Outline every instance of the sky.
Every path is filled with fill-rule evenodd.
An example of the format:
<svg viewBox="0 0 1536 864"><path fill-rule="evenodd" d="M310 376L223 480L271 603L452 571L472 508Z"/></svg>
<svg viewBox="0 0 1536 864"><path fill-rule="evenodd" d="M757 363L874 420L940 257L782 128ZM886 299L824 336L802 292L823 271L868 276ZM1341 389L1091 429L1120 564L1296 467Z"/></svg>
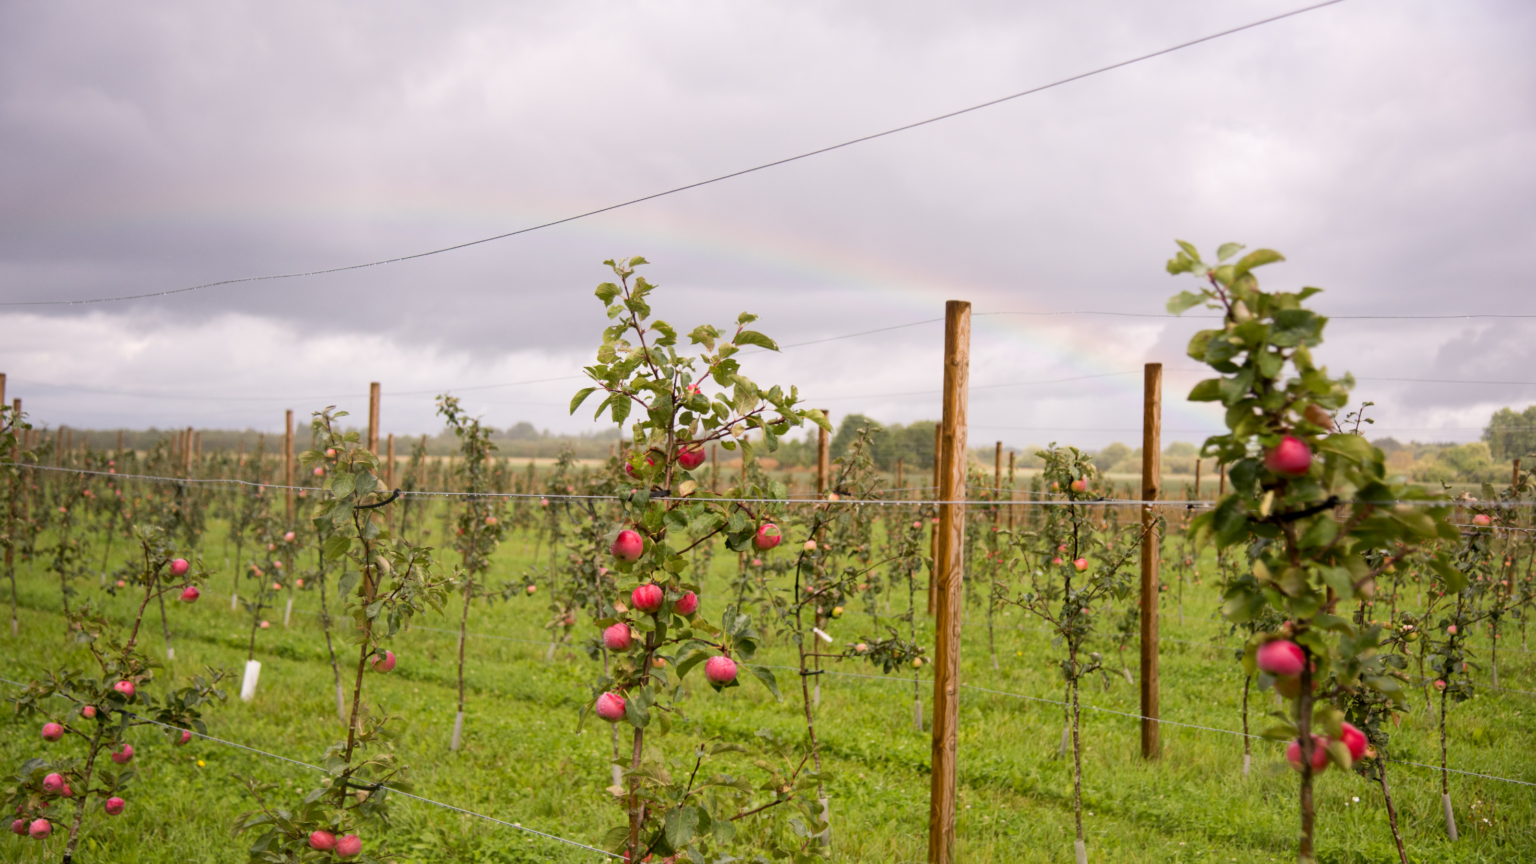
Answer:
<svg viewBox="0 0 1536 864"><path fill-rule="evenodd" d="M450 391L493 427L527 421L558 433L596 430L589 411L566 412L607 322L592 289L612 277L602 260L644 254L658 316L684 331L751 311L784 351L750 356L743 372L761 384L797 385L812 406L902 423L939 416L945 300L973 303L971 443L1102 445L1139 439L1143 363L1166 366L1165 440L1196 440L1219 429L1220 415L1182 399L1201 374L1183 347L1202 321L1163 317L1166 298L1191 284L1164 272L1179 237L1209 252L1227 240L1280 250L1288 260L1260 271L1267 289L1324 288L1312 305L1332 318L1319 357L1334 372L1352 371L1379 436L1428 441L1475 441L1492 410L1536 401L1536 9L1516 0L1351 0L917 129L538 231L426 257L324 275L242 282L143 300L60 304L393 259L522 229L827 146L1049 83L1307 5L1276 0L1009 2L297 3L0 4L0 371L37 426L280 429L285 408L302 419L331 403L363 416L369 381L382 382L384 432L436 432L433 396Z"/></svg>

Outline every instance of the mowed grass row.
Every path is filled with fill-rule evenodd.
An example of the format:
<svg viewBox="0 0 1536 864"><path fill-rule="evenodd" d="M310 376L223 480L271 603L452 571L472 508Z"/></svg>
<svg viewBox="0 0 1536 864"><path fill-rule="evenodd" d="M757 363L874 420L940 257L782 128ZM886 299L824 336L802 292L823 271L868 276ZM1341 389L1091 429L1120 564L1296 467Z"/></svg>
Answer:
<svg viewBox="0 0 1536 864"><path fill-rule="evenodd" d="M578 733L577 715L598 665L577 647L563 647L547 662L547 598L543 594L471 608L465 745L458 753L447 750L455 708L457 601L396 640L397 671L368 677L368 702L399 720L398 748L423 796L587 844L622 819L607 792L612 741L607 725L589 721ZM1253 774L1241 777L1242 740L1235 735L1163 725L1163 759L1142 762L1135 718L1083 711L1085 829L1093 861L1290 861L1297 829L1294 775L1280 765L1280 745L1255 740ZM959 853L965 862L1071 861L1073 828L1070 761L1058 755L1064 717L1061 705L967 689L961 699ZM931 737L912 728L912 679L826 675L818 717L834 818L833 861L924 861ZM299 592L291 628L282 628L280 603L267 614L274 624L257 637L262 686L250 705L237 697L251 618L229 609L227 571L196 606L170 608L177 659L164 672L181 677L210 665L231 670L229 703L208 713L210 734L313 764L343 730L335 715L334 684L312 590ZM88 817L84 861L241 861L248 841L228 833L236 814L255 806L230 775L253 776L289 787L292 802L315 784L315 772L207 741L172 749L159 733L143 728L128 812L116 819ZM1536 860L1534 788L1452 775L1462 841L1444 840L1437 771L1392 764L1389 780L1413 860L1458 862ZM1243 680L1212 587L1188 584L1183 625L1164 600L1161 703L1166 720L1236 731ZM599 855L419 802L400 800L383 838L402 861L597 861ZM977 687L1053 701L1063 698L1057 651L1036 620L1001 613L996 617L1000 670L992 671L982 608L968 609L962 680ZM804 735L795 673L776 669L786 701L778 703L755 681L718 695L691 678L683 708L690 720L659 743L680 759L699 736L721 736L750 746L760 728L794 739ZM1450 712L1451 765L1466 771L1531 779L1533 729L1525 718L1534 696L1490 691ZM1320 777L1317 802L1321 861L1396 861L1378 787L1335 769ZM64 645L57 583L34 563L19 568L22 638L3 635L3 677L19 681L62 662L88 669L84 652ZM1439 762L1435 720L1417 699L1394 738L1397 758L1428 765ZM1083 704L1135 714L1137 691L1116 673L1083 689ZM30 721L12 721L0 744L8 767L50 751ZM1507 651L1500 661L1503 687L1536 690L1532 655ZM529 561L532 542L517 536L498 553L496 579L514 578ZM831 630L840 643L877 632L854 606ZM719 619L729 556L720 556L703 612ZM131 604L82 581L76 588L126 620ZM780 634L758 655L764 664L791 668L794 657ZM0 842L6 860L23 860L54 844ZM147 654L164 657L157 610L146 621ZM1254 691L1252 725L1260 731L1274 698ZM211 526L204 554L211 564L222 560L221 526ZM356 667L356 649L337 638L344 671ZM848 662L838 671L879 676L867 665ZM919 615L920 637L931 646L931 620ZM924 707L931 701L931 682L921 682ZM905 605L905 590L892 599L897 612ZM1115 645L1098 645L1113 662Z"/></svg>

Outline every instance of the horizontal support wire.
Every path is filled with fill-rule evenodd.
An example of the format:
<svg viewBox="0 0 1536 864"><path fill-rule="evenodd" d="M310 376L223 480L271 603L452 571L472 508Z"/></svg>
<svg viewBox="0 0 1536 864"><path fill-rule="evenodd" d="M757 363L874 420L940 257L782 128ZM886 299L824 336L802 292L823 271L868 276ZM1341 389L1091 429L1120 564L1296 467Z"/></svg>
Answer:
<svg viewBox="0 0 1536 864"><path fill-rule="evenodd" d="M806 498L752 498L653 496L650 501L706 501L722 503L893 506L1035 507L1100 506L1211 509L1216 502L1200 501L1117 499L1110 498L1031 500L924 500L878 499L841 496L834 500L826 497ZM0 467L16 467L33 470L80 474L127 480L181 484L213 485L224 484L252 487L262 490L324 492L323 487L287 485L227 478L184 478L132 474L0 461ZM457 498L568 501L626 501L625 496L532 493L466 492L419 490L399 490L402 498ZM1536 507L1536 502L1463 502L1449 499L1435 500L1408 499L1404 500L1342 501L1338 505L1365 504L1378 507L1397 506L1465 507L1472 503L1491 509L1511 509ZM1494 531L1527 531L1533 529L1506 529L1493 526L1466 526Z"/></svg>
<svg viewBox="0 0 1536 864"><path fill-rule="evenodd" d="M441 808L458 812L559 842L620 859L624 857L604 850L561 837L456 806L409 793L383 784L368 784L368 788L375 788ZM121 713L143 723L160 726L170 730L187 732L196 737L272 759L306 768L328 775L333 775L327 769L289 757L265 751L240 743L208 735L189 729L168 724L128 711L117 709ZM0 682L24 689L27 685L1 677Z"/></svg>

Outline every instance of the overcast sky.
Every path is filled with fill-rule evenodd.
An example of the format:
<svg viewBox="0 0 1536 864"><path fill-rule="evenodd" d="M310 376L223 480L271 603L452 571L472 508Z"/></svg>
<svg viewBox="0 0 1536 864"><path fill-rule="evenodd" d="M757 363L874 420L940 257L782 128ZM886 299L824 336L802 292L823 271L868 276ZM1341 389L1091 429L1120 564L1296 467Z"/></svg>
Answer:
<svg viewBox="0 0 1536 864"><path fill-rule="evenodd" d="M591 358L606 320L592 292L609 257L645 254L659 314L682 330L756 311L764 331L786 345L941 318L948 298L975 304L971 442L1103 444L1137 438L1142 363L1167 365L1166 438L1194 440L1217 427L1217 415L1181 400L1198 376L1182 348L1199 321L1049 312L1161 313L1167 297L1188 285L1162 271L1177 236L1208 250L1227 240L1280 249L1290 260L1261 271L1268 287L1322 286L1315 307L1334 317L1321 355L1333 371L1354 371L1381 434L1420 440L1474 440L1492 409L1535 401L1536 318L1376 319L1345 316L1536 315L1536 5L1514 0L1352 0L920 129L542 231L412 261L308 278L247 282L154 299L84 305L0 306L0 367L38 425L279 429L285 407L301 416L333 402L362 415L369 380L383 382L385 432L436 431L432 395L451 390L496 427L524 420L559 432L592 429L590 412L566 415L573 379ZM766 3L12 3L0 5L0 302L101 298L392 258L524 228L971 105L1299 7L1278 0L932 3ZM929 323L753 356L745 372L761 383L794 384L837 418L855 410L895 423L938 416L943 328Z"/></svg>

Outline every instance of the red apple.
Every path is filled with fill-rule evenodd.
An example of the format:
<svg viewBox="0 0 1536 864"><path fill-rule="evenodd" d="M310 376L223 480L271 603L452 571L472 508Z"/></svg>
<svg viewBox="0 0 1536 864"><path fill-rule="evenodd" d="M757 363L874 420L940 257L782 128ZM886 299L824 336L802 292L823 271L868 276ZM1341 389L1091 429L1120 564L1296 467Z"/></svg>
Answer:
<svg viewBox="0 0 1536 864"><path fill-rule="evenodd" d="M1059 557L1054 557L1051 563L1054 565L1060 565L1063 563L1063 559Z"/></svg>
<svg viewBox="0 0 1536 864"><path fill-rule="evenodd" d="M703 464L706 459L706 455L702 447L689 447L685 445L678 448L677 461L685 470L691 471Z"/></svg>
<svg viewBox="0 0 1536 864"><path fill-rule="evenodd" d="M1473 518L1473 523L1480 527L1488 527L1491 523L1491 518L1486 514L1476 514Z"/></svg>
<svg viewBox="0 0 1536 864"><path fill-rule="evenodd" d="M631 600L632 607L643 612L654 613L662 607L664 600L664 593L661 586L652 583L638 586L632 593Z"/></svg>
<svg viewBox="0 0 1536 864"><path fill-rule="evenodd" d="M53 722L48 722L43 725L41 733L43 739L52 742L60 741L64 734L64 729L61 724Z"/></svg>
<svg viewBox="0 0 1536 864"><path fill-rule="evenodd" d="M24 836L28 833L28 828L27 821L23 818L18 818L12 822L11 830L17 835Z"/></svg>
<svg viewBox="0 0 1536 864"><path fill-rule="evenodd" d="M192 603L199 599L200 595L199 589L193 585L188 585L180 595L181 602Z"/></svg>
<svg viewBox="0 0 1536 864"><path fill-rule="evenodd" d="M681 597L676 600L674 604L674 611L681 615L691 615L698 610L699 603L699 599L694 592L688 591Z"/></svg>
<svg viewBox="0 0 1536 864"><path fill-rule="evenodd" d="M361 851L361 839L356 835L346 835L336 841L335 854L341 858L350 858L358 855Z"/></svg>
<svg viewBox="0 0 1536 864"><path fill-rule="evenodd" d="M181 730L180 734L174 742L173 741L174 746L182 746L190 742L194 734L189 730Z"/></svg>
<svg viewBox="0 0 1536 864"><path fill-rule="evenodd" d="M1322 736L1314 734L1312 738L1312 767L1314 774L1323 772L1329 766L1329 758L1327 752L1327 739ZM1289 744L1286 751L1286 758L1297 771L1301 770L1302 764L1302 749L1300 739L1296 739Z"/></svg>
<svg viewBox="0 0 1536 864"><path fill-rule="evenodd" d="M1297 477L1306 474L1312 462L1312 452L1306 443L1296 437L1287 435L1272 449L1265 456L1265 464L1268 469L1283 476Z"/></svg>
<svg viewBox="0 0 1536 864"><path fill-rule="evenodd" d="M1298 676L1302 670L1305 661L1303 649L1293 641L1282 639L1277 639L1265 643L1256 650L1256 663L1260 670L1276 677L1291 677Z"/></svg>
<svg viewBox="0 0 1536 864"><path fill-rule="evenodd" d="M34 839L39 840L43 840L50 836L52 831L52 827L48 820L41 818L32 821L28 827L28 834Z"/></svg>
<svg viewBox="0 0 1536 864"><path fill-rule="evenodd" d="M1078 479L1071 482L1071 488L1072 491L1081 493L1086 492L1087 484L1085 479Z"/></svg>
<svg viewBox="0 0 1536 864"><path fill-rule="evenodd" d="M96 706L86 705L81 710L82 716L88 719L95 719L97 712Z"/></svg>
<svg viewBox="0 0 1536 864"><path fill-rule="evenodd" d="M325 470L322 466L316 466L313 470L313 476L320 477L324 476Z"/></svg>
<svg viewBox="0 0 1536 864"><path fill-rule="evenodd" d="M293 531L289 531L285 533L283 538L284 542L290 543L294 542L297 534Z"/></svg>
<svg viewBox="0 0 1536 864"><path fill-rule="evenodd" d="M325 456L328 458L334 458L336 455L336 450L332 448L327 448L325 451Z"/></svg>
<svg viewBox="0 0 1536 864"><path fill-rule="evenodd" d="M120 751L109 754L111 759L115 764L127 764L134 757L134 751L131 745L125 743Z"/></svg>
<svg viewBox="0 0 1536 864"><path fill-rule="evenodd" d="M136 691L136 687L132 681L123 680L114 685L114 690L125 697L130 699L134 697Z"/></svg>
<svg viewBox="0 0 1536 864"><path fill-rule="evenodd" d="M55 773L51 773L46 775L42 783L43 791L56 795L62 793L65 787L65 781L61 774Z"/></svg>
<svg viewBox="0 0 1536 864"><path fill-rule="evenodd" d="M1352 760L1359 760L1366 752L1369 747L1369 743L1366 735L1356 727L1346 722L1342 724L1340 739L1349 750Z"/></svg>
<svg viewBox="0 0 1536 864"><path fill-rule="evenodd" d="M1437 680L1433 682L1434 688L1438 691L1443 691L1446 686L1446 682L1442 680Z"/></svg>
<svg viewBox="0 0 1536 864"><path fill-rule="evenodd" d="M631 529L624 529L619 532L611 547L611 552L617 559L627 562L634 562L640 558L644 550L644 540L638 532Z"/></svg>
<svg viewBox="0 0 1536 864"><path fill-rule="evenodd" d="M608 650L616 652L628 651L632 644L632 636L628 623L619 622L605 629L602 634L602 642Z"/></svg>
<svg viewBox="0 0 1536 864"><path fill-rule="evenodd" d="M172 561L170 565L170 575L174 578L178 578L184 575L188 572L190 566L188 561L183 558L177 558Z"/></svg>
<svg viewBox="0 0 1536 864"><path fill-rule="evenodd" d="M270 622L265 620L260 620L259 625L260 629L268 629L270 626Z"/></svg>
<svg viewBox="0 0 1536 864"><path fill-rule="evenodd" d="M111 797L104 803L104 809L107 815L114 816L120 815L123 811L125 807L125 800L119 797Z"/></svg>
<svg viewBox="0 0 1536 864"><path fill-rule="evenodd" d="M372 662L372 668L376 671L387 673L393 670L396 664L396 658L392 651L386 650L384 658L381 661L376 655Z"/></svg>
<svg viewBox="0 0 1536 864"><path fill-rule="evenodd" d="M485 517L484 524L487 526L493 527L498 524L498 520L496 516L490 515Z"/></svg>
<svg viewBox="0 0 1536 864"><path fill-rule="evenodd" d="M623 718L625 714L625 701L623 697L617 694L609 692L600 695L597 699L595 705L595 713L602 719L609 722L615 722Z"/></svg>
<svg viewBox="0 0 1536 864"><path fill-rule="evenodd" d="M706 661L705 668L705 676L712 682L718 684L726 684L735 680L737 673L737 667L734 661L724 656L715 656Z"/></svg>
<svg viewBox="0 0 1536 864"><path fill-rule="evenodd" d="M754 547L759 551L766 551L775 547L782 541L782 534L779 528L773 523L764 523L759 528L753 539Z"/></svg>
<svg viewBox="0 0 1536 864"><path fill-rule="evenodd" d="M337 840L334 834L328 831L322 830L317 830L312 832L309 838L309 845L312 849L326 852L334 850L337 844Z"/></svg>
<svg viewBox="0 0 1536 864"><path fill-rule="evenodd" d="M1073 565L1077 571L1081 572L1087 570L1088 564L1086 558L1079 558L1074 561Z"/></svg>
<svg viewBox="0 0 1536 864"><path fill-rule="evenodd" d="M526 587L526 592L529 596L535 594L537 590L537 585L531 584Z"/></svg>

